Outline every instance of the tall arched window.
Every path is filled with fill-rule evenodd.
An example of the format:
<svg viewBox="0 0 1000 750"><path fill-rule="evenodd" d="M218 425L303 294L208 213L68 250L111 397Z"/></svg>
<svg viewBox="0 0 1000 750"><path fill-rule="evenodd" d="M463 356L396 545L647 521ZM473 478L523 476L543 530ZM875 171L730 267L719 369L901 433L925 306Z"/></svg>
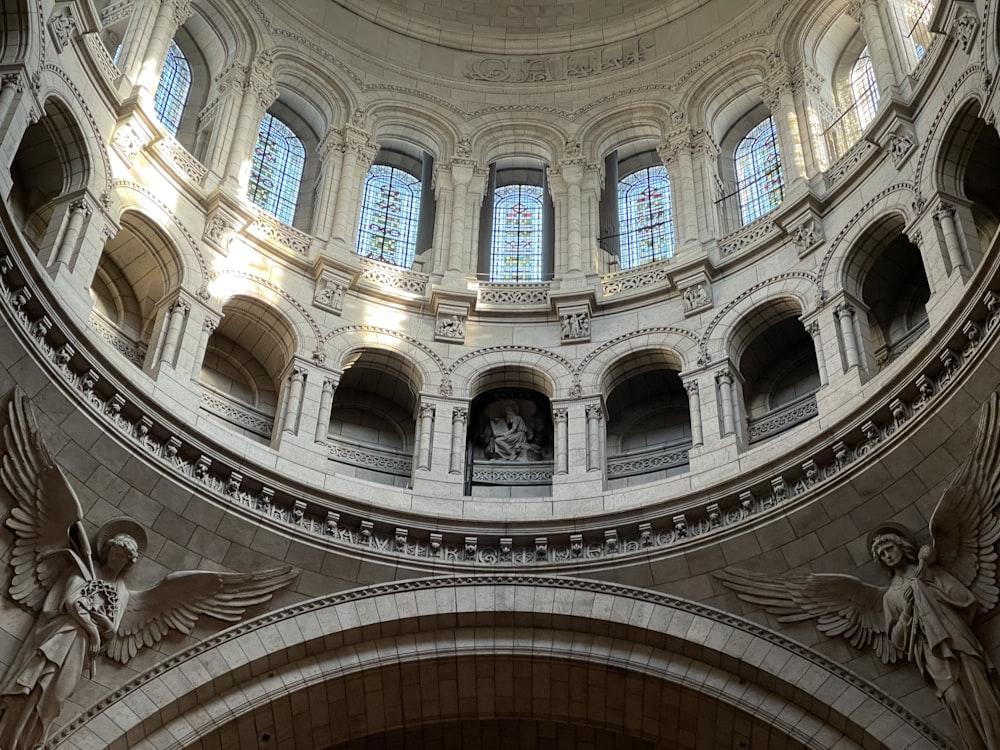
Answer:
<svg viewBox="0 0 1000 750"><path fill-rule="evenodd" d="M850 76L850 86L854 101L859 128L862 132L874 118L878 107L879 93L873 67L867 45L863 50L852 68Z"/></svg>
<svg viewBox="0 0 1000 750"><path fill-rule="evenodd" d="M412 266L416 247L421 195L421 179L390 165L376 164L369 171L365 183L362 203L360 224L356 251L361 256L408 268Z"/></svg>
<svg viewBox="0 0 1000 750"><path fill-rule="evenodd" d="M269 113L265 113L260 126L255 149L247 196L250 200L285 223L291 224L294 218L305 160L305 149L301 141L285 123Z"/></svg>
<svg viewBox="0 0 1000 750"><path fill-rule="evenodd" d="M182 116L191 87L192 80L191 67L181 49L175 42L171 41L168 47L166 58L154 99L154 109L158 118L171 135L176 137L179 129Z"/></svg>
<svg viewBox="0 0 1000 750"><path fill-rule="evenodd" d="M493 210L492 250L490 264L490 280L496 282L533 282L543 280L543 189L540 185L522 184L512 184L496 188Z"/></svg>
<svg viewBox="0 0 1000 750"><path fill-rule="evenodd" d="M784 187L774 117L767 117L750 130L737 146L734 156L737 187L742 225L748 224L778 207L783 198Z"/></svg>
<svg viewBox="0 0 1000 750"><path fill-rule="evenodd" d="M623 269L631 268L647 263L672 257L674 236L669 175L663 165L655 165L638 170L626 176L618 183L618 206L621 231L620 242L620 264Z"/></svg>
<svg viewBox="0 0 1000 750"><path fill-rule="evenodd" d="M929 27L934 8L934 0L903 0L904 16L906 27L905 33L912 47L918 61L923 58L931 44L931 39Z"/></svg>

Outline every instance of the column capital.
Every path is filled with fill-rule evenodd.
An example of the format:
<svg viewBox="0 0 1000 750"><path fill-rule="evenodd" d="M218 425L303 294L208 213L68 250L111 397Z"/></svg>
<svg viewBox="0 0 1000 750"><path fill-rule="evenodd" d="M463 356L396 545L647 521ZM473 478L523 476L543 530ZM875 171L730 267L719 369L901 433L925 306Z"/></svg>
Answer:
<svg viewBox="0 0 1000 750"><path fill-rule="evenodd" d="M834 309L834 313L838 318L853 317L855 313L855 308L849 302L840 302Z"/></svg>

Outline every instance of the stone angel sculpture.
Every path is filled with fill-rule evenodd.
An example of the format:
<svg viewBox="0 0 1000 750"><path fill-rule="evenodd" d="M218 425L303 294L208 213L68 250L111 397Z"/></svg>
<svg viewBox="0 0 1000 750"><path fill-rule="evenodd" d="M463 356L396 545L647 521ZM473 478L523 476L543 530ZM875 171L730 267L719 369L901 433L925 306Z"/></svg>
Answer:
<svg viewBox="0 0 1000 750"><path fill-rule="evenodd" d="M762 605L784 623L816 619L819 630L830 636L841 635L857 648L870 648L887 664L903 659L913 662L933 685L969 750L1000 749L1000 700L995 671L972 627L975 618L994 609L998 601L998 544L1000 529L997 507L1000 500L1000 398L994 393L983 409L972 451L939 501L929 524L931 544L919 549L907 528L889 521L869 534L869 547L874 560L891 578L888 587L874 586L846 574L803 574L771 577L731 568L715 575L747 602Z"/></svg>
<svg viewBox="0 0 1000 750"><path fill-rule="evenodd" d="M0 481L14 504L6 523L14 535L9 593L14 600L39 615L0 684L0 749L27 750L45 741L47 731L84 676L93 677L98 654L125 664L144 646L152 646L173 630L189 635L201 614L232 622L238 621L249 607L269 601L273 593L293 580L297 573L288 566L245 575L196 570L171 573L149 590L131 591L122 578L146 547L146 535L138 522L122 516L102 524L91 543L83 526L81 507L73 489L43 443L27 397L16 389L8 408L9 419L0 438Z"/></svg>

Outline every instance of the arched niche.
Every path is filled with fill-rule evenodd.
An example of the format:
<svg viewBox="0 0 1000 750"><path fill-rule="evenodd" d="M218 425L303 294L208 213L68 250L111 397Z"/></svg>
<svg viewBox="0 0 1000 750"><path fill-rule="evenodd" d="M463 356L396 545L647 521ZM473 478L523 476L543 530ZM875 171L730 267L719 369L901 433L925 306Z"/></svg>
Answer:
<svg viewBox="0 0 1000 750"><path fill-rule="evenodd" d="M538 390L520 385L518 378L510 378L507 385L498 385L483 391L472 400L467 434L465 495L502 498L544 496L551 494L554 434L550 401L548 397Z"/></svg>
<svg viewBox="0 0 1000 750"><path fill-rule="evenodd" d="M905 750L931 746L938 738L869 682L852 678L842 667L763 628L707 607L653 592L604 583L550 578L484 576L395 582L319 598L259 618L198 645L143 674L67 725L50 746L68 750L96 736L113 748L133 738L135 748L174 747L180 750L252 745L260 747L375 748L390 737L405 738L404 748L452 747L436 741L447 728L454 738L464 736L468 722L484 722L480 731L501 733L503 720L525 723L525 747L552 727L575 727L580 747L781 748ZM473 746L493 747L480 736Z"/></svg>
<svg viewBox="0 0 1000 750"><path fill-rule="evenodd" d="M844 290L864 307L862 340L876 367L881 369L896 359L929 327L926 306L931 293L920 250L904 233L903 218L898 215L889 215L869 227L854 246L845 266Z"/></svg>
<svg viewBox="0 0 1000 750"><path fill-rule="evenodd" d="M291 324L275 309L252 297L237 296L229 299L224 306L222 319L209 338L199 377L203 390L201 408L217 420L255 440L269 440L273 431L282 382L297 348L297 337Z"/></svg>
<svg viewBox="0 0 1000 750"><path fill-rule="evenodd" d="M91 321L106 337L111 336L114 347L136 365L143 366L157 317L168 294L179 286L182 278L182 261L164 232L143 216L133 211L122 215L120 231L105 244L90 289L93 306Z"/></svg>
<svg viewBox="0 0 1000 750"><path fill-rule="evenodd" d="M422 381L419 371L408 361L394 352L377 349L364 349L353 354L344 366L344 372L335 391L327 437L330 459L335 472L381 483L405 487L411 479L416 426L415 417Z"/></svg>
<svg viewBox="0 0 1000 750"><path fill-rule="evenodd" d="M90 163L82 131L67 107L57 99L50 98L45 104L42 117L26 129L11 164L12 187L9 204L14 220L23 230L25 236L38 252L43 249L43 243L53 244L55 238L50 236L50 224L60 198L69 198L83 190L87 184L90 172Z"/></svg>
<svg viewBox="0 0 1000 750"><path fill-rule="evenodd" d="M681 363L678 357L669 351L640 350L614 363L605 377L603 391L606 395L607 426L606 431L608 485L610 489L631 486L683 473L689 469L688 453L692 440L688 397L680 378Z"/></svg>
<svg viewBox="0 0 1000 750"><path fill-rule="evenodd" d="M750 312L736 327L729 347L740 376L747 423L748 439L751 443L766 439L809 420L818 413L815 395L821 384L814 343L801 321L802 307L796 299L788 297L770 301Z"/></svg>

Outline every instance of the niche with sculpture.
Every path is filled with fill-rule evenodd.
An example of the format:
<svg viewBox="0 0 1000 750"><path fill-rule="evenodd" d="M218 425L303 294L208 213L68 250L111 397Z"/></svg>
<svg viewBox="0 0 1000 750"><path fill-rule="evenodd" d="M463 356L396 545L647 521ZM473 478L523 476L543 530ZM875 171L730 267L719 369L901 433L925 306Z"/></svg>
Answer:
<svg viewBox="0 0 1000 750"><path fill-rule="evenodd" d="M550 493L553 468L553 432L550 402L545 396L529 389L508 389L492 389L473 400L467 438L467 467L466 494L505 497L546 495Z"/></svg>

